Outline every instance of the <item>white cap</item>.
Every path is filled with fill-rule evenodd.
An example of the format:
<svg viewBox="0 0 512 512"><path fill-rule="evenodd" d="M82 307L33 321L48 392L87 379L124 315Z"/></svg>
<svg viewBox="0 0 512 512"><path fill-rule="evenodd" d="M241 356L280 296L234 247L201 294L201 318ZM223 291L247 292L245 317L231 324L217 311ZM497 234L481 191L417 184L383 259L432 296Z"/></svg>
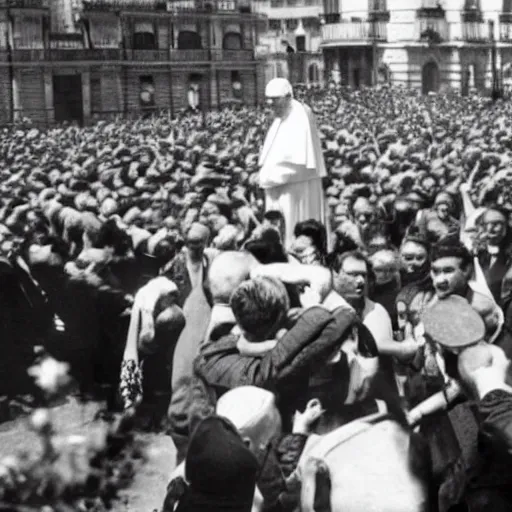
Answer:
<svg viewBox="0 0 512 512"><path fill-rule="evenodd" d="M274 430L276 421L281 421L276 407L274 394L264 389L253 386L242 386L233 389L224 394L217 402L216 413L230 420L241 433L249 434L252 433L257 434L268 429Z"/></svg>
<svg viewBox="0 0 512 512"><path fill-rule="evenodd" d="M284 78L274 78L267 84L265 92L266 97L273 98L284 97L288 96L293 97L293 90L292 86L288 80Z"/></svg>

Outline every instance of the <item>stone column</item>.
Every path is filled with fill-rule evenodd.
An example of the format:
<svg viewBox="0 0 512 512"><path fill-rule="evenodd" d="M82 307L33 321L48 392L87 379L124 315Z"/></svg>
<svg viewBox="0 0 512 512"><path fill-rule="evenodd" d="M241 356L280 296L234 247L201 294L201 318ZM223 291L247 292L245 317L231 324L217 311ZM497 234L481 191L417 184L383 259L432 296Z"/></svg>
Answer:
<svg viewBox="0 0 512 512"><path fill-rule="evenodd" d="M82 94L83 110L83 114L84 124L88 124L90 120L91 116L91 99L90 76L90 72L91 71L87 70L82 72L81 76L82 86Z"/></svg>
<svg viewBox="0 0 512 512"><path fill-rule="evenodd" d="M15 69L13 73L12 89L13 107L13 119L16 120L20 119L23 115L20 91L20 81L21 79L19 70Z"/></svg>
<svg viewBox="0 0 512 512"><path fill-rule="evenodd" d="M53 73L51 68L48 68L43 71L44 91L46 114L48 125L52 125L55 121L54 99L53 82Z"/></svg>

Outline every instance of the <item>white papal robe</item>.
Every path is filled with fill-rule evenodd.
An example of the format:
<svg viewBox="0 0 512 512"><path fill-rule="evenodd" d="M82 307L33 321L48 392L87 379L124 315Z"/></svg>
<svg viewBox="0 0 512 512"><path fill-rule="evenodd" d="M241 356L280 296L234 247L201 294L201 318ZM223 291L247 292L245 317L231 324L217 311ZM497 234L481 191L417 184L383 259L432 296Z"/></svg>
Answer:
<svg viewBox="0 0 512 512"><path fill-rule="evenodd" d="M280 210L285 220L285 248L289 247L292 241L294 227L299 222L310 219L316 219L326 225L326 208L322 180L327 175L320 140L312 111L304 104L292 99L291 109L286 117L275 119L267 134L259 160L260 174L260 186L265 192L265 211Z"/></svg>

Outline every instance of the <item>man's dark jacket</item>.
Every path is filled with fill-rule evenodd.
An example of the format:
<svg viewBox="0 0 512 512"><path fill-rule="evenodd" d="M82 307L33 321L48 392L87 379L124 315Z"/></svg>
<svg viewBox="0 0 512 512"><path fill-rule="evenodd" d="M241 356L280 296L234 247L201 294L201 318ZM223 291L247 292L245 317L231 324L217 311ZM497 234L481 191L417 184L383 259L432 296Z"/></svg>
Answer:
<svg viewBox="0 0 512 512"><path fill-rule="evenodd" d="M249 385L264 388L274 393L278 400L278 405L284 421L284 428L289 427L286 420L291 420L294 411L302 409L306 403L309 376L326 361L342 343L352 327L359 324L354 310L347 308L339 308L332 313L321 306L316 306L306 310L299 318L296 323L280 340L274 349L260 356L242 356L237 349L237 336L229 334L216 341L204 345L195 361L192 388L192 397L189 415L189 433L198 422L214 413L217 400L227 391L240 386Z"/></svg>

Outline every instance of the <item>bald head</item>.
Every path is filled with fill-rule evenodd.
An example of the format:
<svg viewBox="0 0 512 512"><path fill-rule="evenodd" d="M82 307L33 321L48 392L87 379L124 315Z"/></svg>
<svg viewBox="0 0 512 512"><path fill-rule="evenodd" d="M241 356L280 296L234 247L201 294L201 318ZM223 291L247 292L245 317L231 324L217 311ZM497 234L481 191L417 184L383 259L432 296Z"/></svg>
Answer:
<svg viewBox="0 0 512 512"><path fill-rule="evenodd" d="M242 282L250 278L250 273L252 269L259 265L258 261L250 253L242 251L227 251L218 255L213 261L210 267L208 277L209 284L213 299L214 304L229 304L230 299L233 292Z"/></svg>

